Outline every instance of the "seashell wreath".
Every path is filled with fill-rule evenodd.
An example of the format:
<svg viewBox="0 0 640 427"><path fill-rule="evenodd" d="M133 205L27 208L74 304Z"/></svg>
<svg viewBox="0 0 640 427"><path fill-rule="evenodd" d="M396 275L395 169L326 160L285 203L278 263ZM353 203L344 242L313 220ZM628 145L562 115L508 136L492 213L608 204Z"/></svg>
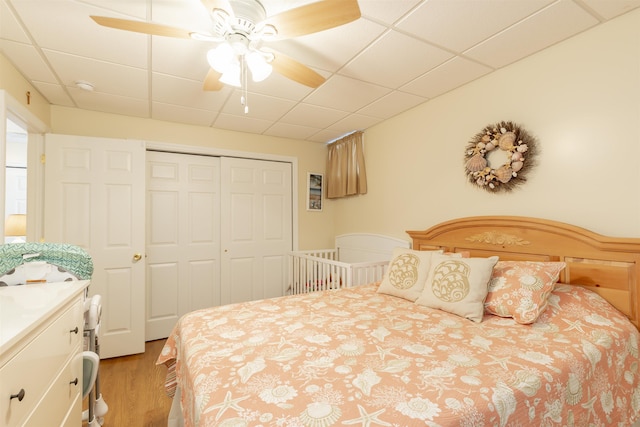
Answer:
<svg viewBox="0 0 640 427"><path fill-rule="evenodd" d="M489 192L510 191L527 180L524 178L525 166L532 166L536 148L535 139L517 124L505 121L492 125L488 125L467 144L465 151L465 171L470 182L475 185ZM506 162L497 168L492 168L486 157L488 153L497 148L505 152Z"/></svg>

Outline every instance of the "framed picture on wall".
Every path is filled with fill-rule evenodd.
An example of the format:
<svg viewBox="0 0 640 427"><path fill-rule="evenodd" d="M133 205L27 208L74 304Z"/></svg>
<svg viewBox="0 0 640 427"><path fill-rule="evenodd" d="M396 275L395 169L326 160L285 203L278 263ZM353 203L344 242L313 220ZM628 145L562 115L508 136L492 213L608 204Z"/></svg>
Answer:
<svg viewBox="0 0 640 427"><path fill-rule="evenodd" d="M322 211L323 203L323 175L316 173L308 173L307 186L307 211Z"/></svg>

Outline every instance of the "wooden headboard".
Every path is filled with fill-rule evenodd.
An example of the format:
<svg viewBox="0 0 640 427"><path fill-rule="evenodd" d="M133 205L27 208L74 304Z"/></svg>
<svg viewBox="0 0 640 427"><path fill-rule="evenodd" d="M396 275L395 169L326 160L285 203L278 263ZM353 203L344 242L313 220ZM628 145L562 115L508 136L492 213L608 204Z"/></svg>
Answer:
<svg viewBox="0 0 640 427"><path fill-rule="evenodd" d="M603 236L580 227L550 220L512 216L482 216L456 219L439 224L424 231L407 231L413 241L413 248L417 250L427 250L442 249L448 252L469 252L472 257L484 257L497 254L502 260L563 261L567 264L560 277L559 282L583 286L601 295L639 327L640 297L638 290L638 282L640 275L640 238L620 238Z"/></svg>

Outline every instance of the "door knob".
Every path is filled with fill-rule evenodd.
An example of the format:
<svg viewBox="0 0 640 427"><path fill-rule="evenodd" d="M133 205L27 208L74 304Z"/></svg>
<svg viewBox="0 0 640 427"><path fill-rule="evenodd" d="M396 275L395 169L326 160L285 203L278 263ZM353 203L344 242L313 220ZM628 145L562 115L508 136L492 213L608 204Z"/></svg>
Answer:
<svg viewBox="0 0 640 427"><path fill-rule="evenodd" d="M142 255L139 253L137 253L133 255L133 260L136 261L136 262L141 260L142 259Z"/></svg>

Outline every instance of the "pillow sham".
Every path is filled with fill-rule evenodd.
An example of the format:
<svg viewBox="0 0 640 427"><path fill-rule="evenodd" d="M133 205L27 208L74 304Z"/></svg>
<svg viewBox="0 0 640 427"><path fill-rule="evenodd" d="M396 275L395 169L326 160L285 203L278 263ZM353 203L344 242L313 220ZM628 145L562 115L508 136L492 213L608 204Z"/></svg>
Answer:
<svg viewBox="0 0 640 427"><path fill-rule="evenodd" d="M536 321L545 310L548 304L548 298L553 290L561 271L566 267L566 263L562 262L507 261L499 261L494 268L489 284L489 291L484 306L486 312L502 317L511 317L519 324L530 324Z"/></svg>
<svg viewBox="0 0 640 427"><path fill-rule="evenodd" d="M420 251L398 247L393 250L391 259L377 292L386 294L406 299L413 302L420 296L428 275L431 258L433 254L441 254L443 251Z"/></svg>
<svg viewBox="0 0 640 427"><path fill-rule="evenodd" d="M425 306L446 311L476 322L481 322L484 314L484 302L488 292L488 285L494 265L498 262L498 257L494 256L487 258L473 258L453 257L445 255L433 254L431 264L426 283L422 292L416 303Z"/></svg>

